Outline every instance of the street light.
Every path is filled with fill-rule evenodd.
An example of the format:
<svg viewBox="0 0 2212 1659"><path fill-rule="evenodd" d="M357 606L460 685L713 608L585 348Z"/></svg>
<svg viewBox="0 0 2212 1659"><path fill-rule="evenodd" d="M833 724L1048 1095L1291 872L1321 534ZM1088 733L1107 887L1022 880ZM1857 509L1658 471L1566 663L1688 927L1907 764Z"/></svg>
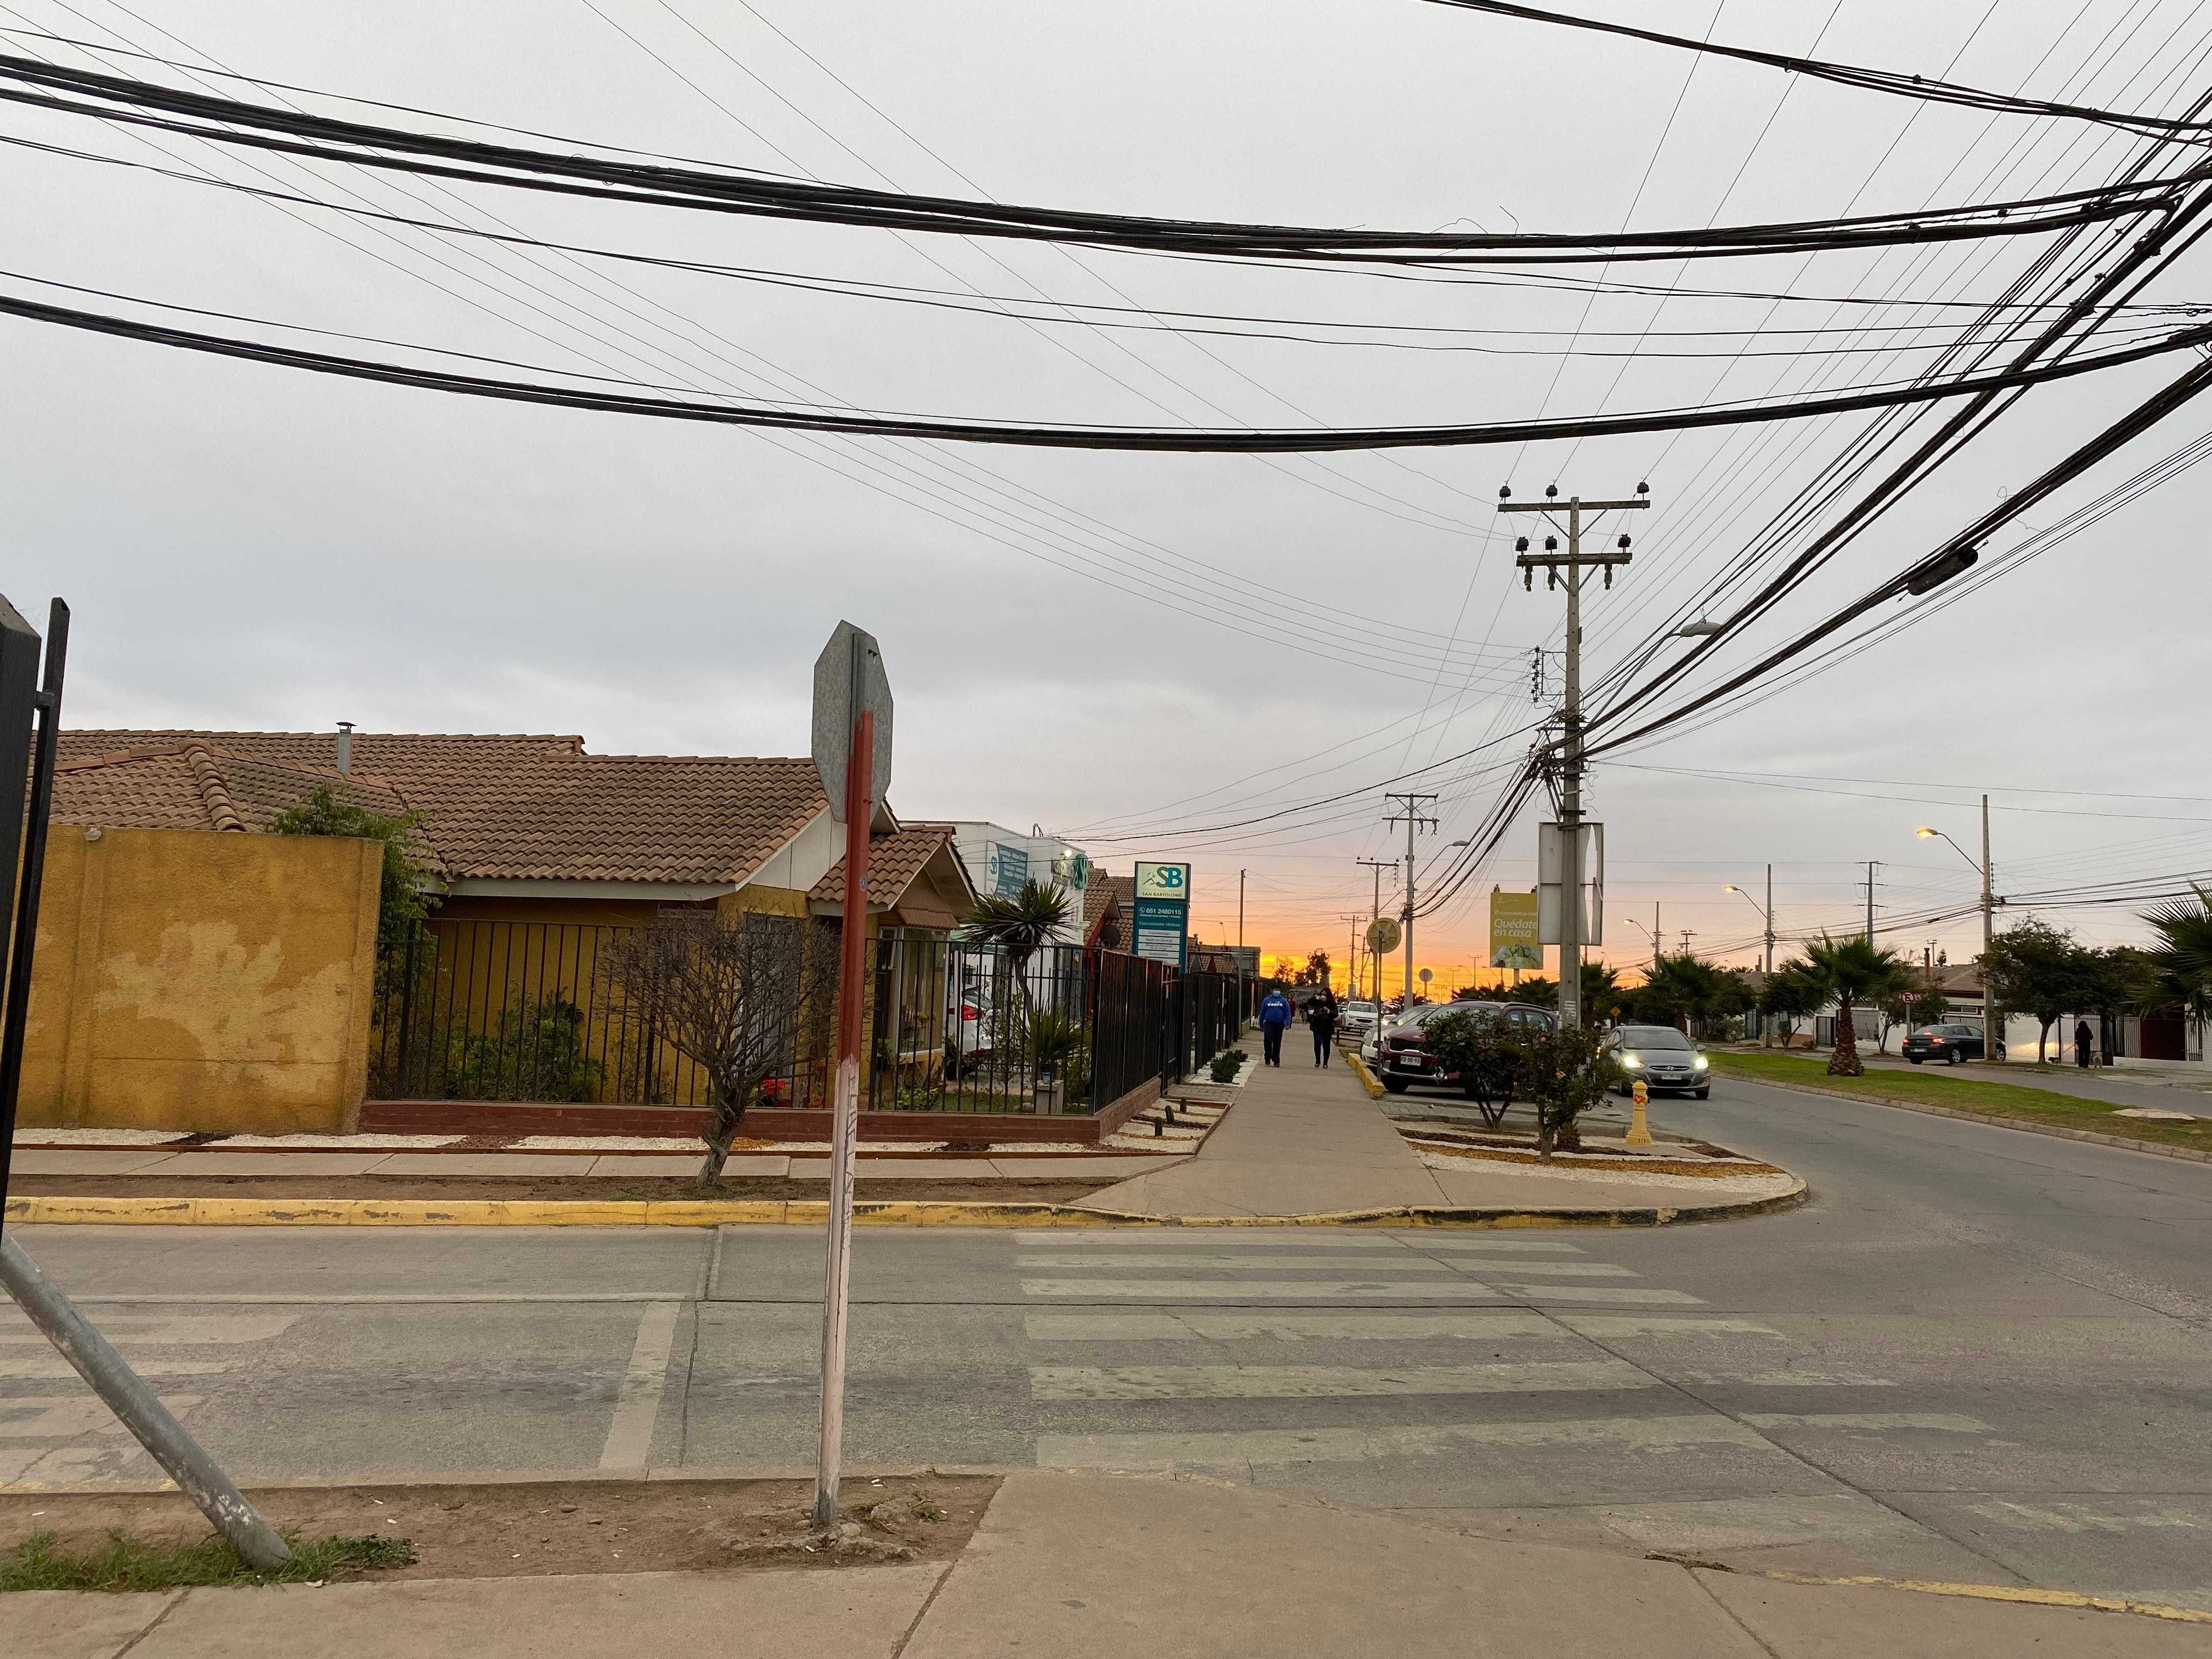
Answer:
<svg viewBox="0 0 2212 1659"><path fill-rule="evenodd" d="M1984 1061L1994 1063L2001 1059L2003 1042L2002 1013L1996 1005L1990 973L1990 958L1993 945L1995 899L1990 849L1988 795L1981 798L1982 856L1978 866L1971 855L1944 831L1929 826L1919 826L1915 833L1920 839L1940 838L1954 848L1971 866L1978 867L1982 878L1983 953L1980 965L1984 1002Z"/></svg>
<svg viewBox="0 0 2212 1659"><path fill-rule="evenodd" d="M1723 890L1743 896L1761 915L1764 926L1765 971L1770 975L1772 971L1772 954L1775 938L1771 905L1771 887L1768 905L1762 905L1747 890L1734 883L1723 884Z"/></svg>

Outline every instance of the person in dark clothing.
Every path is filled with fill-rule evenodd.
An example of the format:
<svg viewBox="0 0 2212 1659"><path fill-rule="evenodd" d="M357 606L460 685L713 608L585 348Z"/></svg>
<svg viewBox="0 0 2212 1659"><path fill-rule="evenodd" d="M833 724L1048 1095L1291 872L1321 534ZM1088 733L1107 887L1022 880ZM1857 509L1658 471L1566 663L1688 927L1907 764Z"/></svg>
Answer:
<svg viewBox="0 0 2212 1659"><path fill-rule="evenodd" d="M2091 1066L2094 1044L2094 1035L2091 1027L2085 1018L2077 1022L2074 1036L2075 1061L2078 1067L2087 1068Z"/></svg>
<svg viewBox="0 0 2212 1659"><path fill-rule="evenodd" d="M1325 989L1307 1006L1306 1020L1314 1038L1316 1066L1324 1066L1329 1064L1338 1015L1337 1005L1329 992Z"/></svg>
<svg viewBox="0 0 2212 1659"><path fill-rule="evenodd" d="M1279 1066L1284 1033L1291 1020L1294 1010L1290 999L1279 988L1269 993L1261 1004L1259 1018L1263 1040L1263 1058L1267 1065Z"/></svg>

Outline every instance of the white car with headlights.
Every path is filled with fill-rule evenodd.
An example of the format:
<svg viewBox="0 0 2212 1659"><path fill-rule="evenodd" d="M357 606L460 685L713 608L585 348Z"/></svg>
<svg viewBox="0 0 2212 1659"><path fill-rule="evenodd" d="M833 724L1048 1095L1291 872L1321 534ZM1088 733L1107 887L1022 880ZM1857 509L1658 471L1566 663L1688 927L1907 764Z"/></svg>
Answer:
<svg viewBox="0 0 2212 1659"><path fill-rule="evenodd" d="M1710 1097L1710 1060L1690 1038L1673 1027L1651 1025L1624 1025L1607 1033L1605 1046L1627 1074L1618 1092L1626 1096L1638 1078L1644 1079L1650 1092L1672 1091L1691 1094L1700 1100Z"/></svg>

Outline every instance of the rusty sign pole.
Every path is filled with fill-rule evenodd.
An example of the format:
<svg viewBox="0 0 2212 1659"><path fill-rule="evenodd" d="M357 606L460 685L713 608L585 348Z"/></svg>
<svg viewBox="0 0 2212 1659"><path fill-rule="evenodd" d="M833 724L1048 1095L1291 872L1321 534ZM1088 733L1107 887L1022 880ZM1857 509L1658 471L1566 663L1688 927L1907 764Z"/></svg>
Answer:
<svg viewBox="0 0 2212 1659"><path fill-rule="evenodd" d="M817 1470L812 1517L816 1528L825 1530L837 1521L847 1358L854 1169L866 977L871 828L875 801L888 780L890 701L875 640L842 623L816 666L816 754L833 807L844 822L846 878L840 944L836 1065L834 1081Z"/></svg>

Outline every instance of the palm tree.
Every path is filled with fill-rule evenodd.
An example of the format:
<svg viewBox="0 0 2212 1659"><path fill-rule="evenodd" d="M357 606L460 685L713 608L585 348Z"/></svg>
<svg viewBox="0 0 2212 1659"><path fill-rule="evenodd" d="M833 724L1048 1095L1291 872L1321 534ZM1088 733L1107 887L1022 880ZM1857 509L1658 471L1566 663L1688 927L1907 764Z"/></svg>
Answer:
<svg viewBox="0 0 2212 1659"><path fill-rule="evenodd" d="M1913 985L1911 968L1896 952L1857 935L1838 941L1825 934L1818 943L1807 942L1805 963L1790 966L1816 981L1837 1005L1837 1037L1826 1071L1830 1076L1862 1077L1865 1068L1857 1049L1853 1013L1854 1005L1874 1006Z"/></svg>
<svg viewBox="0 0 2212 1659"><path fill-rule="evenodd" d="M1030 1010L1025 968L1038 950L1053 940L1057 931L1068 922L1072 908L1067 891L1060 886L1030 878L1014 896L980 895L963 924L969 942L997 946L1004 954L1026 1020Z"/></svg>
<svg viewBox="0 0 2212 1659"><path fill-rule="evenodd" d="M2147 953L2160 990L2180 1003L2198 1020L2212 1018L2212 889L2191 884L2196 896L2193 902L2170 902L2141 915L2160 937L2160 945Z"/></svg>
<svg viewBox="0 0 2212 1659"><path fill-rule="evenodd" d="M1647 1002L1664 1010L1670 1018L1686 1028L1689 1022L1707 1014L1726 989L1726 975L1716 964L1686 952L1661 958L1648 975L1644 992Z"/></svg>
<svg viewBox="0 0 2212 1659"><path fill-rule="evenodd" d="M1601 962L1585 962L1580 966L1581 1016L1584 1025L1603 1025L1618 1009L1621 994L1616 969Z"/></svg>

